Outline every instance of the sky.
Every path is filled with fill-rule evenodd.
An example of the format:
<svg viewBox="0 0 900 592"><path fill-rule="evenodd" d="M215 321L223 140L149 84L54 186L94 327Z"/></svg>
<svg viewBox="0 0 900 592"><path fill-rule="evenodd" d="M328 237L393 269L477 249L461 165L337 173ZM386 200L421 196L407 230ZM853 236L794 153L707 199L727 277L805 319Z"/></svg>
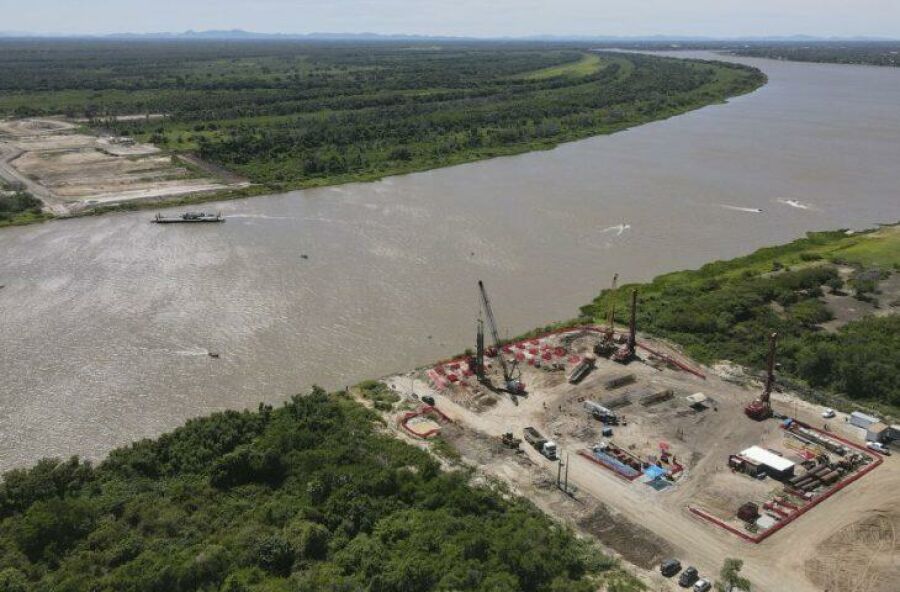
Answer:
<svg viewBox="0 0 900 592"><path fill-rule="evenodd" d="M218 29L238 29L268 33L308 33L312 32L410 34L489 37L545 34L638 36L661 35L709 36L714 37L804 35L825 36L876 36L900 38L900 0L194 0L0 0L0 30L39 33L86 34L169 32Z"/></svg>

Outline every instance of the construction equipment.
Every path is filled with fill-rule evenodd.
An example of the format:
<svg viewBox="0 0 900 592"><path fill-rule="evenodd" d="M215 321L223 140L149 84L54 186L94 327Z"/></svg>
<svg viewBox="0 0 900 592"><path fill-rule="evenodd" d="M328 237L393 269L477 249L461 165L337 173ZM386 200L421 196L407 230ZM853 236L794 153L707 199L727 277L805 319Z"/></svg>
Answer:
<svg viewBox="0 0 900 592"><path fill-rule="evenodd" d="M502 435L501 439L501 443L506 447L514 450L518 450L521 443L521 439L514 437L513 433L507 432Z"/></svg>
<svg viewBox="0 0 900 592"><path fill-rule="evenodd" d="M774 384L774 371L776 346L778 334L773 332L770 337L770 343L767 361L767 372L764 389L760 397L755 400L745 407L745 414L750 418L757 421L761 421L772 417L773 413L770 401L770 397Z"/></svg>
<svg viewBox="0 0 900 592"><path fill-rule="evenodd" d="M485 356L484 341L484 325L483 321L480 317L477 322L476 345L476 355L469 362L470 367L474 370L476 377L480 382L484 383L486 379L485 364L484 360Z"/></svg>
<svg viewBox="0 0 900 592"><path fill-rule="evenodd" d="M615 352L612 357L613 361L623 364L627 364L634 360L636 356L636 319L637 297L637 290L632 291L629 331L627 342Z"/></svg>
<svg viewBox="0 0 900 592"><path fill-rule="evenodd" d="M596 419L606 425L618 425L618 418L616 414L608 408L594 401L589 400L583 403L584 409Z"/></svg>
<svg viewBox="0 0 900 592"><path fill-rule="evenodd" d="M556 443L545 438L533 427L526 427L523 432L524 439L542 455L551 460L555 460L557 455L557 447Z"/></svg>
<svg viewBox="0 0 900 592"><path fill-rule="evenodd" d="M615 310L615 293L617 285L618 274L615 274L612 282L610 302L610 305L607 317L607 323L601 341L594 346L594 353L599 356L607 357L614 353L615 349L615 334L614 330Z"/></svg>
<svg viewBox="0 0 900 592"><path fill-rule="evenodd" d="M516 361L507 362L504 358L501 346L501 342L491 304L484 286L483 282L479 280L478 284L480 292L483 309L488 321L495 347L497 348L497 355L502 371L504 380L505 390L512 395L525 395L525 389L523 384L516 375L518 370ZM485 377L484 383L488 383Z"/></svg>
<svg viewBox="0 0 900 592"><path fill-rule="evenodd" d="M571 384L577 384L586 377L595 366L595 359L591 356L585 356L577 366L573 369L568 378L568 382Z"/></svg>

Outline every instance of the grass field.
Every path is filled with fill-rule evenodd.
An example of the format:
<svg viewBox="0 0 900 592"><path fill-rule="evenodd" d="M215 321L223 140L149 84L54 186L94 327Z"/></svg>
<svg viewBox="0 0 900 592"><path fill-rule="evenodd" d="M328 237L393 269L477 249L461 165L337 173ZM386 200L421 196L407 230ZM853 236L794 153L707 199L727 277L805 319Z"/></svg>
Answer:
<svg viewBox="0 0 900 592"><path fill-rule="evenodd" d="M581 77L588 76L595 73L600 69L603 62L599 56L595 54L586 54L577 61L567 64L563 64L539 70L522 75L521 78L532 80L541 80L558 77L572 76L573 77Z"/></svg>

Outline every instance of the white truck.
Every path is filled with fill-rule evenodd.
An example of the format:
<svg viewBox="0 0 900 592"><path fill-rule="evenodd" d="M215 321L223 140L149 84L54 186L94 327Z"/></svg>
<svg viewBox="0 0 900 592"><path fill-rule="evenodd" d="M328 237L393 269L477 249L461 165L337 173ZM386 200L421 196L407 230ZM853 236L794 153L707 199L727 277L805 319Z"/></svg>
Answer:
<svg viewBox="0 0 900 592"><path fill-rule="evenodd" d="M543 437L534 427L526 427L523 432L525 440L540 453L548 459L553 460L557 459L557 447L556 443Z"/></svg>

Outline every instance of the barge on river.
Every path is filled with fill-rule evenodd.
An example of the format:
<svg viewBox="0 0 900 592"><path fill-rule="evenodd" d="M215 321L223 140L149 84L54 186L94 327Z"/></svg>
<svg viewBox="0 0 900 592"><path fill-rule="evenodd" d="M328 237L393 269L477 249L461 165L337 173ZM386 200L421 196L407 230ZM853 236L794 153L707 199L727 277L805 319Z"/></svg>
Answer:
<svg viewBox="0 0 900 592"><path fill-rule="evenodd" d="M224 222L225 218L220 214L216 214L201 212L189 212L176 216L164 216L157 214L152 222L161 224L176 223L213 223Z"/></svg>

